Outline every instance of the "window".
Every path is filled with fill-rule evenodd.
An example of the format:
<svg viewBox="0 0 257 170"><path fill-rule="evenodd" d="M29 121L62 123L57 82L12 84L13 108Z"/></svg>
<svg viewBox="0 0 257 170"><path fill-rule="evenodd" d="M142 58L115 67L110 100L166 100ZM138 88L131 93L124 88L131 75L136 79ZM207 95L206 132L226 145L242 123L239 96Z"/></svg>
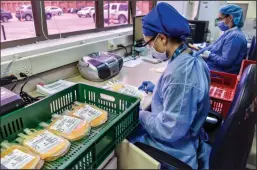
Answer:
<svg viewBox="0 0 257 170"><path fill-rule="evenodd" d="M121 4L119 7L119 11L128 11L128 5Z"/></svg>
<svg viewBox="0 0 257 170"><path fill-rule="evenodd" d="M85 0L83 1L79 0L75 1L65 0L54 1L50 0L29 0L9 1L5 0L1 2L1 44L2 49L5 48L34 43L39 41L43 41L47 39L55 39L61 37L65 37L103 30L104 30L104 27L115 27L106 29L115 29L123 25L132 24L132 17L131 13L139 15L148 13L151 8L158 1L154 0L143 0L139 1L135 0ZM97 15L102 14L104 15Z"/></svg>
<svg viewBox="0 0 257 170"><path fill-rule="evenodd" d="M117 5L112 5L111 8L112 6L112 10L116 10L117 9Z"/></svg>
<svg viewBox="0 0 257 170"><path fill-rule="evenodd" d="M130 13L129 15L128 5L128 1L104 1L104 25L105 27L114 26L123 25L128 24L129 17Z"/></svg>
<svg viewBox="0 0 257 170"><path fill-rule="evenodd" d="M89 7L94 7L96 2L92 1L45 1L45 6L51 6L50 10L46 10L46 13L50 13L48 14L52 16L47 20L47 24L48 34L51 35L56 34L60 34L61 37L63 33L73 32L77 31L88 30L96 28L94 19L93 18L96 12L92 11L88 11Z"/></svg>
<svg viewBox="0 0 257 170"><path fill-rule="evenodd" d="M136 4L136 15L144 15L148 14L150 10L151 10L153 5L152 6L152 1L137 1Z"/></svg>
<svg viewBox="0 0 257 170"><path fill-rule="evenodd" d="M30 1L13 1L15 2L9 1L1 1L1 9L2 7L1 14L1 42L4 42L14 40L24 39L34 37L36 37L35 27L34 25L32 9Z"/></svg>

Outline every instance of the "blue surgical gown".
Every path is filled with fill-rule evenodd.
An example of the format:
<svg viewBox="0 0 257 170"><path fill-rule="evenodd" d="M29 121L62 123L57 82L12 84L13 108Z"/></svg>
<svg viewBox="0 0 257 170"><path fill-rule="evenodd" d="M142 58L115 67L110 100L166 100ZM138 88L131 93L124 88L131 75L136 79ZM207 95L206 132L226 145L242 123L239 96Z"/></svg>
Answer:
<svg viewBox="0 0 257 170"><path fill-rule="evenodd" d="M234 74L238 74L240 70L241 64L243 59L245 59L247 55L247 41L243 33L240 28L236 27L234 27L229 30L225 31L224 34L219 37L213 44L208 46L208 47L202 49L196 53L194 54L198 55L207 50L211 52L210 56L206 59L205 60L208 65L210 70L218 71L221 72L225 72Z"/></svg>
<svg viewBox="0 0 257 170"><path fill-rule="evenodd" d="M208 164L210 148L203 140L202 133L202 126L207 116L210 107L209 92L210 79L208 66L201 57L194 57L191 55L186 53L182 53L173 60L169 62L166 69L160 78L154 90L151 107L152 111L151 112L145 111L141 111L139 115L140 125L136 131L128 138L132 143L137 142L141 142L153 146L177 158L190 165L194 169L198 169L198 158L201 157L205 164L201 168L208 168Z"/></svg>

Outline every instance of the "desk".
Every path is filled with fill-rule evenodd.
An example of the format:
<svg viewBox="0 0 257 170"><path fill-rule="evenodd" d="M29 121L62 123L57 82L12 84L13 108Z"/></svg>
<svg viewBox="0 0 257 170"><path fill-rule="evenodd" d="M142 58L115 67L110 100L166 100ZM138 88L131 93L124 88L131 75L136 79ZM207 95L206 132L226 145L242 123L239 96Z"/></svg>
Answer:
<svg viewBox="0 0 257 170"><path fill-rule="evenodd" d="M167 62L163 62L158 64L152 64L144 62L142 62L142 63L132 68L124 67L122 69L120 73L116 76L114 78L126 84L132 85L137 87L140 86L143 81L151 81L155 84L157 83L161 74L154 71L150 71L151 68L156 68L165 67L167 64ZM80 75L79 75L66 80L77 83L79 82L98 87L103 87L109 80L102 82L93 82L85 79ZM145 97L144 102L143 104L142 102L142 109L144 109L148 108L151 103L152 95L153 94L150 94Z"/></svg>
<svg viewBox="0 0 257 170"><path fill-rule="evenodd" d="M124 67L122 69L118 75L114 77L112 77L126 84L132 85L137 87L140 86L143 81L151 81L155 84L157 83L161 74L150 70L152 68L159 68L166 67L167 65L167 61L158 64L154 64L143 62L140 64L132 68ZM101 87L105 86L108 81L110 81L111 80L107 80L103 82L93 82L85 79L80 75L73 77L66 80L76 83L83 83L101 88ZM142 104L142 109L145 109L149 107L151 103L152 95L153 94L148 94L145 98L143 103ZM31 93L29 93L33 96L39 96L40 94L35 91Z"/></svg>

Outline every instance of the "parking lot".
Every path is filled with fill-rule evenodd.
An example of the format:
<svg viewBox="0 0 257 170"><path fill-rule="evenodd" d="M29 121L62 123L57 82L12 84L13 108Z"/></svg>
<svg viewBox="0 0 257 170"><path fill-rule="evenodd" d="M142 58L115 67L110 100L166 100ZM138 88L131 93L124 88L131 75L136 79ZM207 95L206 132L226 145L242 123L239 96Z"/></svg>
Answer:
<svg viewBox="0 0 257 170"><path fill-rule="evenodd" d="M48 33L51 35L52 34L64 33L69 32L92 29L95 28L95 24L92 17L86 18L84 17L80 18L75 14L69 14L65 13L60 16L53 16L51 20L47 20ZM4 27L6 36L6 40L4 40L2 29L1 30L1 42L20 39L35 37L36 36L35 31L34 22L32 21L19 21L15 16L15 14L12 14L13 18L7 22L5 23L1 22L1 25L5 26Z"/></svg>

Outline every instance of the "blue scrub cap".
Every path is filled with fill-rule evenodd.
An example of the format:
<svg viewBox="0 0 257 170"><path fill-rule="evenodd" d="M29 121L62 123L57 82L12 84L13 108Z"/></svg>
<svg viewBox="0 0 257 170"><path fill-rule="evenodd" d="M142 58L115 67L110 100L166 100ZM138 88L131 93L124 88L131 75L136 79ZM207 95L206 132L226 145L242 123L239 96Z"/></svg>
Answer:
<svg viewBox="0 0 257 170"><path fill-rule="evenodd" d="M219 12L226 15L231 15L233 16L233 20L234 24L240 28L244 26L243 15L243 10L240 6L232 4L230 4L225 6L224 6L220 8Z"/></svg>
<svg viewBox="0 0 257 170"><path fill-rule="evenodd" d="M190 35L190 30L188 22L188 20L184 18L181 14L179 14L177 10L167 3L161 2L162 3L158 3L158 5L142 19L142 23L143 33L146 36L155 36L159 33L165 34L169 37L177 38L181 38L183 40L185 37Z"/></svg>

